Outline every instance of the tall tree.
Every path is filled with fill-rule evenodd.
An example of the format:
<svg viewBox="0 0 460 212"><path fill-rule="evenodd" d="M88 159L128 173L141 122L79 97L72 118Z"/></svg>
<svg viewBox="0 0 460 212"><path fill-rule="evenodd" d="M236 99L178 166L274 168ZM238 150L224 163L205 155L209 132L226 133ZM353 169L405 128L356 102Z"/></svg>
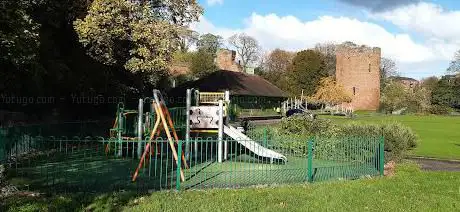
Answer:
<svg viewBox="0 0 460 212"><path fill-rule="evenodd" d="M455 52L453 59L450 63L450 64L447 70L450 73L456 74L460 74L460 50L456 51L458 52Z"/></svg>
<svg viewBox="0 0 460 212"><path fill-rule="evenodd" d="M430 109L431 103L430 92L426 88L419 86L412 88L408 88L404 86L404 84L398 81L390 81L381 92L381 109L388 113L391 113L397 110L403 109L404 111L413 113L418 112L426 112Z"/></svg>
<svg viewBox="0 0 460 212"><path fill-rule="evenodd" d="M215 55L218 49L222 46L223 40L223 39L221 36L212 34L211 33L207 33L200 36L197 42L197 46L198 50L204 51L212 54Z"/></svg>
<svg viewBox="0 0 460 212"><path fill-rule="evenodd" d="M236 34L232 36L228 39L230 45L231 45L235 48L239 58L241 61L241 65L245 68L254 63L259 59L261 49L257 40L254 38L250 36L243 33L239 33L241 34Z"/></svg>
<svg viewBox="0 0 460 212"><path fill-rule="evenodd" d="M406 102L407 93L406 89L402 83L398 82L388 82L390 83L386 86L385 86L381 93L381 106L387 113L391 113L396 110L400 109L406 106L405 102Z"/></svg>
<svg viewBox="0 0 460 212"><path fill-rule="evenodd" d="M384 57L381 58L380 75L380 87L382 91L389 82L389 78L393 76L397 76L398 74L398 70L395 61L394 61L391 59Z"/></svg>
<svg viewBox="0 0 460 212"><path fill-rule="evenodd" d="M428 112L431 106L431 92L427 89L423 87L419 86L414 87L411 92L411 89L406 89L406 98L405 96L407 107L407 111L410 112Z"/></svg>
<svg viewBox="0 0 460 212"><path fill-rule="evenodd" d="M190 70L192 77L196 78L200 78L205 76L217 70L217 68L214 62L214 55L210 52L208 52L203 50L199 50L195 52L193 52L190 63Z"/></svg>
<svg viewBox="0 0 460 212"><path fill-rule="evenodd" d="M312 50L304 50L297 53L287 71L287 78L288 90L291 95L299 96L302 92L303 89L304 95L309 96L314 94L318 86L321 79L328 76L326 68L325 60L324 56L320 53L316 51Z"/></svg>
<svg viewBox="0 0 460 212"><path fill-rule="evenodd" d="M195 0L169 0L147 1L111 0L94 0L91 5L85 18L76 20L74 24L81 43L88 49L88 54L98 61L107 65L121 65L129 71L143 74L148 77L150 82L157 83L167 68L167 64L171 60L173 52L177 50L179 46L179 39L181 30L189 23L193 21L197 21L199 16L202 12L202 8L197 4Z"/></svg>
<svg viewBox="0 0 460 212"><path fill-rule="evenodd" d="M460 77L455 77L447 75L440 78L436 86L433 88L432 95L432 100L433 104L442 105L452 107L460 107Z"/></svg>
<svg viewBox="0 0 460 212"><path fill-rule="evenodd" d="M5 65L10 65L18 68L22 68L22 66L31 62L35 59L38 52L39 40L39 29L40 25L34 20L32 18L28 10L31 10L36 4L34 1L18 0L12 1L1 1L0 8L0 16L2 17L0 20L0 62L5 69Z"/></svg>
<svg viewBox="0 0 460 212"><path fill-rule="evenodd" d="M430 91L430 92L434 90L434 89L438 83L439 79L435 76L433 76L426 78L422 79L421 86L426 89Z"/></svg>
<svg viewBox="0 0 460 212"><path fill-rule="evenodd" d="M269 53L265 58L264 56L264 61L262 66L264 71L263 73L263 77L275 85L282 89L285 89L285 81L284 79L286 75L287 69L292 62L295 55L294 53L279 49L275 49Z"/></svg>
<svg viewBox="0 0 460 212"><path fill-rule="evenodd" d="M275 49L269 53L264 62L264 69L268 72L286 72L288 67L291 63L295 55L295 53L279 49Z"/></svg>
<svg viewBox="0 0 460 212"><path fill-rule="evenodd" d="M179 50L184 53L189 51L190 47L197 43L197 42L199 38L199 34L196 32L190 29L184 28L178 33L180 33L179 36L180 37L179 42Z"/></svg>
<svg viewBox="0 0 460 212"><path fill-rule="evenodd" d="M335 43L329 42L325 42L327 43L320 43L316 44L314 50L319 52L323 54L325 58L326 68L327 71L329 76L335 76L336 68L336 50L337 46Z"/></svg>

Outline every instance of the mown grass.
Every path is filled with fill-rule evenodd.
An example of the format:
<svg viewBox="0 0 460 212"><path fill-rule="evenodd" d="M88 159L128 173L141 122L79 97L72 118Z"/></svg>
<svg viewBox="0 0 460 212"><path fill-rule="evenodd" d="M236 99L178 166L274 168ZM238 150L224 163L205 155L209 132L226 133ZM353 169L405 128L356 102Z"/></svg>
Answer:
<svg viewBox="0 0 460 212"><path fill-rule="evenodd" d="M312 211L316 210L321 211L460 211L460 172L421 172L415 164L405 164L397 167L396 175L392 177L346 181L341 181L307 184L297 184L288 186L233 189L194 190L178 192L171 191L155 192L146 196L138 196L134 194L125 192L93 196L74 195L36 198L10 198L5 200L3 209L10 211L80 211L84 210L97 211Z"/></svg>
<svg viewBox="0 0 460 212"><path fill-rule="evenodd" d="M365 114L358 114L357 118L351 119L343 117L329 116L320 116L322 117L331 118L340 123L345 123L351 121L358 121L375 123L397 121L409 127L416 132L419 138L419 143L416 149L411 152L411 154L416 156L431 157L445 159L460 159L460 117L448 116L442 116L428 115L424 116L412 115L389 116L374 114L367 115Z"/></svg>
<svg viewBox="0 0 460 212"><path fill-rule="evenodd" d="M382 178L342 182L334 182L264 188L253 188L234 190L222 190L192 191L179 193L173 192L160 192L137 200L137 204L125 207L124 211L251 211L370 211L460 211L460 173L436 172L422 172L413 165L405 165L398 168L398 172L396 176L389 178Z"/></svg>

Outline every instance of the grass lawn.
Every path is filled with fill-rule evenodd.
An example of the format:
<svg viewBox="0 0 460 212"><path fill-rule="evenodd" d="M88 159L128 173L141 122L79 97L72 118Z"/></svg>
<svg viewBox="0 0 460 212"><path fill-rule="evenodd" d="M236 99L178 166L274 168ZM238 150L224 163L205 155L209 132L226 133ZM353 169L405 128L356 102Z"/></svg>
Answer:
<svg viewBox="0 0 460 212"><path fill-rule="evenodd" d="M194 190L179 192L170 191L156 192L149 195L140 197L129 193L115 193L98 196L82 195L46 197L12 198L6 199L2 208L11 211L59 211L63 210L118 211L308 211L361 211L365 210L374 211L460 211L460 205L460 172L422 172L413 164L399 165L395 176L384 178L367 179L352 181L340 181L309 184L296 184L288 186L256 188L233 189Z"/></svg>
<svg viewBox="0 0 460 212"><path fill-rule="evenodd" d="M419 144L417 148L410 153L414 155L419 156L447 159L460 159L460 117L427 115L427 116L406 115L398 116L370 115L360 115L359 113L357 119L350 119L342 117L322 116L325 117L332 118L340 122L355 121L372 122L376 123L380 122L397 121L406 125L416 132L419 137Z"/></svg>

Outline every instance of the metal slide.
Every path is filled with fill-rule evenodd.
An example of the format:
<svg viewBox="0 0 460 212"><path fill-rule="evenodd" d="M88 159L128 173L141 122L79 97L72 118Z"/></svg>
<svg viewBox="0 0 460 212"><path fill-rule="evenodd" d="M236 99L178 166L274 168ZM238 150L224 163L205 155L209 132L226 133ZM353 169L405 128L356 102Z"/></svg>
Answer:
<svg viewBox="0 0 460 212"><path fill-rule="evenodd" d="M224 125L224 133L231 137L232 138L252 152L257 155L261 157L271 158L270 159L272 163L273 161L274 160L282 160L287 163L287 158L283 155L274 151L264 147L251 139L232 126L228 126Z"/></svg>

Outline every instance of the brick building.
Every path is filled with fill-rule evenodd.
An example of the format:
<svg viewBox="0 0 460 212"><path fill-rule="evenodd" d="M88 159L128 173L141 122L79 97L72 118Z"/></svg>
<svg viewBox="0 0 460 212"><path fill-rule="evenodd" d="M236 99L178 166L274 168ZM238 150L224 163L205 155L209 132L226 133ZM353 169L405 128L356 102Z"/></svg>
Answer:
<svg viewBox="0 0 460 212"><path fill-rule="evenodd" d="M235 61L236 56L236 52L232 50L224 49L219 49L217 52L216 62L216 66L217 66L219 70L225 70L237 72L242 72L242 68L240 64Z"/></svg>
<svg viewBox="0 0 460 212"><path fill-rule="evenodd" d="M190 71L189 64L182 62L183 63L177 62L176 62L171 65L170 65L169 69L169 73L173 76L178 76L187 74Z"/></svg>
<svg viewBox="0 0 460 212"><path fill-rule="evenodd" d="M417 80L412 78L406 77L394 76L396 77L391 77L390 79L394 81L399 82L404 85L405 88L408 89L413 89L419 85L421 83Z"/></svg>
<svg viewBox="0 0 460 212"><path fill-rule="evenodd" d="M372 48L364 46L359 46L339 45L336 50L336 77L337 83L343 86L345 90L349 92L352 96L351 106L356 110L376 110L379 108L380 100L380 73L381 49L376 47Z"/></svg>
<svg viewBox="0 0 460 212"><path fill-rule="evenodd" d="M243 68L242 67L239 63L235 61L236 56L236 52L232 50L224 49L219 49L216 55L215 61L214 61L219 71L220 70L225 70L237 72L243 72ZM169 70L171 75L174 76L178 76L187 74L190 70L189 66L191 65L186 62L174 62L170 65Z"/></svg>

